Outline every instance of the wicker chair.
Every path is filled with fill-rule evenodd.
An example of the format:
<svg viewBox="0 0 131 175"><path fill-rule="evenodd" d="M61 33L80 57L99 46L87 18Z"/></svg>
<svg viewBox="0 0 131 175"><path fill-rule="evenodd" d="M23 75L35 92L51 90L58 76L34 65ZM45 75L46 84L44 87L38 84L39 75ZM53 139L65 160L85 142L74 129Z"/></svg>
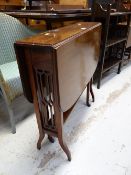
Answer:
<svg viewBox="0 0 131 175"><path fill-rule="evenodd" d="M23 91L20 78L17 64L16 59L14 48L14 43L15 41L20 39L26 37L36 34L36 32L30 29L24 25L18 20L14 18L3 13L0 13L0 93L1 93L7 107L8 112L12 129L12 133L15 133L16 131L15 124L14 113L13 115L12 105L11 105L13 101L14 100L19 96L23 94Z"/></svg>

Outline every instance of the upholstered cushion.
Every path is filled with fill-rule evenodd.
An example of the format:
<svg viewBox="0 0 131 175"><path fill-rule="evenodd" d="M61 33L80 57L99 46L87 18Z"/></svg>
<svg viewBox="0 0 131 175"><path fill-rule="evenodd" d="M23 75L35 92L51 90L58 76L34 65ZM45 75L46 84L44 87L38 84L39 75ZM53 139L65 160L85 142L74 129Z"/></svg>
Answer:
<svg viewBox="0 0 131 175"><path fill-rule="evenodd" d="M20 80L18 68L17 63L18 62L15 61L1 65L0 66L0 84L2 83L3 86L6 94L8 98L10 101L10 103L13 99L22 94L23 90L22 89L21 80Z"/></svg>

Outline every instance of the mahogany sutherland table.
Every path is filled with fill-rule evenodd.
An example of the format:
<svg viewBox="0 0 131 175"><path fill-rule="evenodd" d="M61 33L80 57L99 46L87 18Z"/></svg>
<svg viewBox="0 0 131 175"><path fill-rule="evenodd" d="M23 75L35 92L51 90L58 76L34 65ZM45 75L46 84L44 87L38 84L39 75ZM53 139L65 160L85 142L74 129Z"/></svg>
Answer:
<svg viewBox="0 0 131 175"><path fill-rule="evenodd" d="M39 130L40 135L37 146L39 150L41 147L41 143L46 133L48 136L49 140L53 142L52 136L58 137L59 142L62 148L67 155L69 161L71 159L71 155L69 150L64 139L63 130L63 124L69 115L75 104L82 93L86 87L92 76L97 66L99 56L101 32L101 24L94 22L84 22L80 23L77 23L73 25L65 27L39 34L35 36L18 41L15 44L15 49L23 87L25 95L29 101L34 103L35 109Z"/></svg>

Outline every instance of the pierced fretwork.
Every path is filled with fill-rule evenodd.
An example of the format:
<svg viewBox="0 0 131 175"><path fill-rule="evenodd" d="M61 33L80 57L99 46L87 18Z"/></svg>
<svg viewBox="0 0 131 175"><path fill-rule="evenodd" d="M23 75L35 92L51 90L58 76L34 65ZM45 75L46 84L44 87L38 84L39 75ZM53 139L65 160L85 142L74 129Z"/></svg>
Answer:
<svg viewBox="0 0 131 175"><path fill-rule="evenodd" d="M37 89L37 93L39 104L40 111L41 117L43 128L51 131L55 131L56 130L54 114L54 109L53 94L53 90L52 75L49 71L35 70Z"/></svg>

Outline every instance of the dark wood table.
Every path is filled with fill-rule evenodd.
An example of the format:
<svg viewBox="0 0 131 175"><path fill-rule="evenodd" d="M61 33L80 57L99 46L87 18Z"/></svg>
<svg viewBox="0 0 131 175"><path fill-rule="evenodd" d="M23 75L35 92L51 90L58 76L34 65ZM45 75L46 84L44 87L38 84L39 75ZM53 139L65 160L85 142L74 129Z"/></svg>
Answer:
<svg viewBox="0 0 131 175"><path fill-rule="evenodd" d="M70 10L66 10L50 11L34 10L24 10L26 11L18 10L13 11L15 10L10 11L12 10L6 11L0 11L5 13L7 14L17 18L34 19L45 20L47 27L47 29L52 29L52 25L51 27L52 22L58 22L67 21L80 20L87 21L89 16L91 15L91 10L87 9L81 9L75 10L77 9L73 10L74 9Z"/></svg>
<svg viewBox="0 0 131 175"><path fill-rule="evenodd" d="M10 11L12 10L6 11L0 11L5 13L7 14L17 18L34 19L45 20L45 21L47 25L47 29L52 29L52 25L51 27L52 22L61 22L65 21L80 20L87 21L89 16L91 16L91 10L87 9L80 9L76 10L77 9L73 10L66 10L50 11L34 10L23 10L25 11L19 10L17 10L13 11L15 10Z"/></svg>
<svg viewBox="0 0 131 175"><path fill-rule="evenodd" d="M75 10L77 9L73 10L74 9L70 10L66 10L50 11L34 10L14 10L16 11L12 10L1 10L0 12L3 12L14 17L21 18L42 19L47 20L45 19L53 20L58 19L56 20L61 19L65 19L69 20L70 18L74 18L74 19L78 18L82 19L87 17L90 16L91 16L91 9L81 9ZM112 11L111 16L118 16L127 15L131 14L131 11L119 12L118 10L117 12L113 12Z"/></svg>
<svg viewBox="0 0 131 175"><path fill-rule="evenodd" d="M131 11L123 12L118 12L120 11L116 12L112 12L111 15L112 16L120 16L131 15Z"/></svg>
<svg viewBox="0 0 131 175"><path fill-rule="evenodd" d="M12 10L0 11L17 18L34 19L45 20L47 25L47 29L52 29L52 25L51 27L52 22L64 21L81 20L86 21L91 20L91 9L72 9L68 10L63 10L51 11L33 10ZM131 11L127 12L112 12L111 15L113 17L129 15L131 14Z"/></svg>

